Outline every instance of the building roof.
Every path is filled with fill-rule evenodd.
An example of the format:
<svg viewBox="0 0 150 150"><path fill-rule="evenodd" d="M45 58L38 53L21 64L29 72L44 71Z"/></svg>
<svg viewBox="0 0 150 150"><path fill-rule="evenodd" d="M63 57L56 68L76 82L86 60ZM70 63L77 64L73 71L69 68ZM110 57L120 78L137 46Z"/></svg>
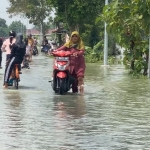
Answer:
<svg viewBox="0 0 150 150"><path fill-rule="evenodd" d="M33 35L41 35L40 31L39 31L35 29L27 29L26 31L26 35L32 34ZM44 35L51 35L53 30L48 30L46 34Z"/></svg>

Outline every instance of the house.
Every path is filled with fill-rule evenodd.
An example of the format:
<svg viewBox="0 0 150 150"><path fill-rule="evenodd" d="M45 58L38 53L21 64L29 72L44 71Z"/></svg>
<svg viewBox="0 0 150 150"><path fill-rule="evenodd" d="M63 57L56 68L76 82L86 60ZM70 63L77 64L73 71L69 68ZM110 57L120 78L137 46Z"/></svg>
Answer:
<svg viewBox="0 0 150 150"><path fill-rule="evenodd" d="M41 32L36 29L32 28L34 29L27 29L26 31L26 35L32 34L30 35L34 36L41 36ZM49 36L53 35L52 34L52 31L54 30L48 30L46 34L44 35Z"/></svg>

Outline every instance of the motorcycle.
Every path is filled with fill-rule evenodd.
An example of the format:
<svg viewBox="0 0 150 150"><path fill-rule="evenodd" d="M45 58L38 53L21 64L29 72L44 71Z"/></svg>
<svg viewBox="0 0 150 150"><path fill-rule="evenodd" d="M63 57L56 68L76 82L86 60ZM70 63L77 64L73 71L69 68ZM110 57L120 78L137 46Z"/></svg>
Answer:
<svg viewBox="0 0 150 150"><path fill-rule="evenodd" d="M46 55L49 51L50 49L51 48L49 44L45 44L47 45L42 45L41 48L41 52L45 52Z"/></svg>
<svg viewBox="0 0 150 150"><path fill-rule="evenodd" d="M71 88L72 83L75 82L75 78L71 76L69 69L70 67L69 68L70 62L70 56L73 54L69 51L65 51L61 50L63 51L54 51L50 53L55 57L54 64L53 77L51 81L51 85L54 91L59 94L62 95L70 90Z"/></svg>

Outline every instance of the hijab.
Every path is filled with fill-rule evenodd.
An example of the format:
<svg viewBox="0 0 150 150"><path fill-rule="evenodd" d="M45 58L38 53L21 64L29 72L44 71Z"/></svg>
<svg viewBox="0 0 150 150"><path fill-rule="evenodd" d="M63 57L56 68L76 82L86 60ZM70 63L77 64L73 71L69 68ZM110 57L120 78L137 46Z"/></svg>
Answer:
<svg viewBox="0 0 150 150"><path fill-rule="evenodd" d="M73 44L77 44L77 49L80 50L84 50L84 44L78 32L77 31L73 31L75 32L72 32L70 40L63 45L68 48L69 48L73 46ZM73 43L72 38L73 35L76 35L78 38L78 42L77 43Z"/></svg>
<svg viewBox="0 0 150 150"><path fill-rule="evenodd" d="M25 43L23 41L23 34L22 33L18 33L16 37L16 40L15 45L19 48L24 48L25 47Z"/></svg>

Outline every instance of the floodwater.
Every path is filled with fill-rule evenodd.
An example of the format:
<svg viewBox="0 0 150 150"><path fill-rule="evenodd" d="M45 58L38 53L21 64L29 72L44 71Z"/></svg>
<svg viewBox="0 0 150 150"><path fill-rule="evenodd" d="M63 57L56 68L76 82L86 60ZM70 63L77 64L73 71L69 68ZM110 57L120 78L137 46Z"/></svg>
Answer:
<svg viewBox="0 0 150 150"><path fill-rule="evenodd" d="M122 65L117 65L104 68L97 64L87 64L87 67L85 79L85 92L84 96L76 95L69 93L63 96L55 95L51 87L49 82L52 72L52 59L46 57L41 54L33 59L35 60L31 63L31 69L22 69L21 81L19 86L19 90L14 89L14 87L8 90L0 89L0 150L149 150L150 148L150 89L150 81L147 79L140 79L134 78L128 75L127 72ZM3 80L3 75L4 69L0 69L0 83L2 86Z"/></svg>

